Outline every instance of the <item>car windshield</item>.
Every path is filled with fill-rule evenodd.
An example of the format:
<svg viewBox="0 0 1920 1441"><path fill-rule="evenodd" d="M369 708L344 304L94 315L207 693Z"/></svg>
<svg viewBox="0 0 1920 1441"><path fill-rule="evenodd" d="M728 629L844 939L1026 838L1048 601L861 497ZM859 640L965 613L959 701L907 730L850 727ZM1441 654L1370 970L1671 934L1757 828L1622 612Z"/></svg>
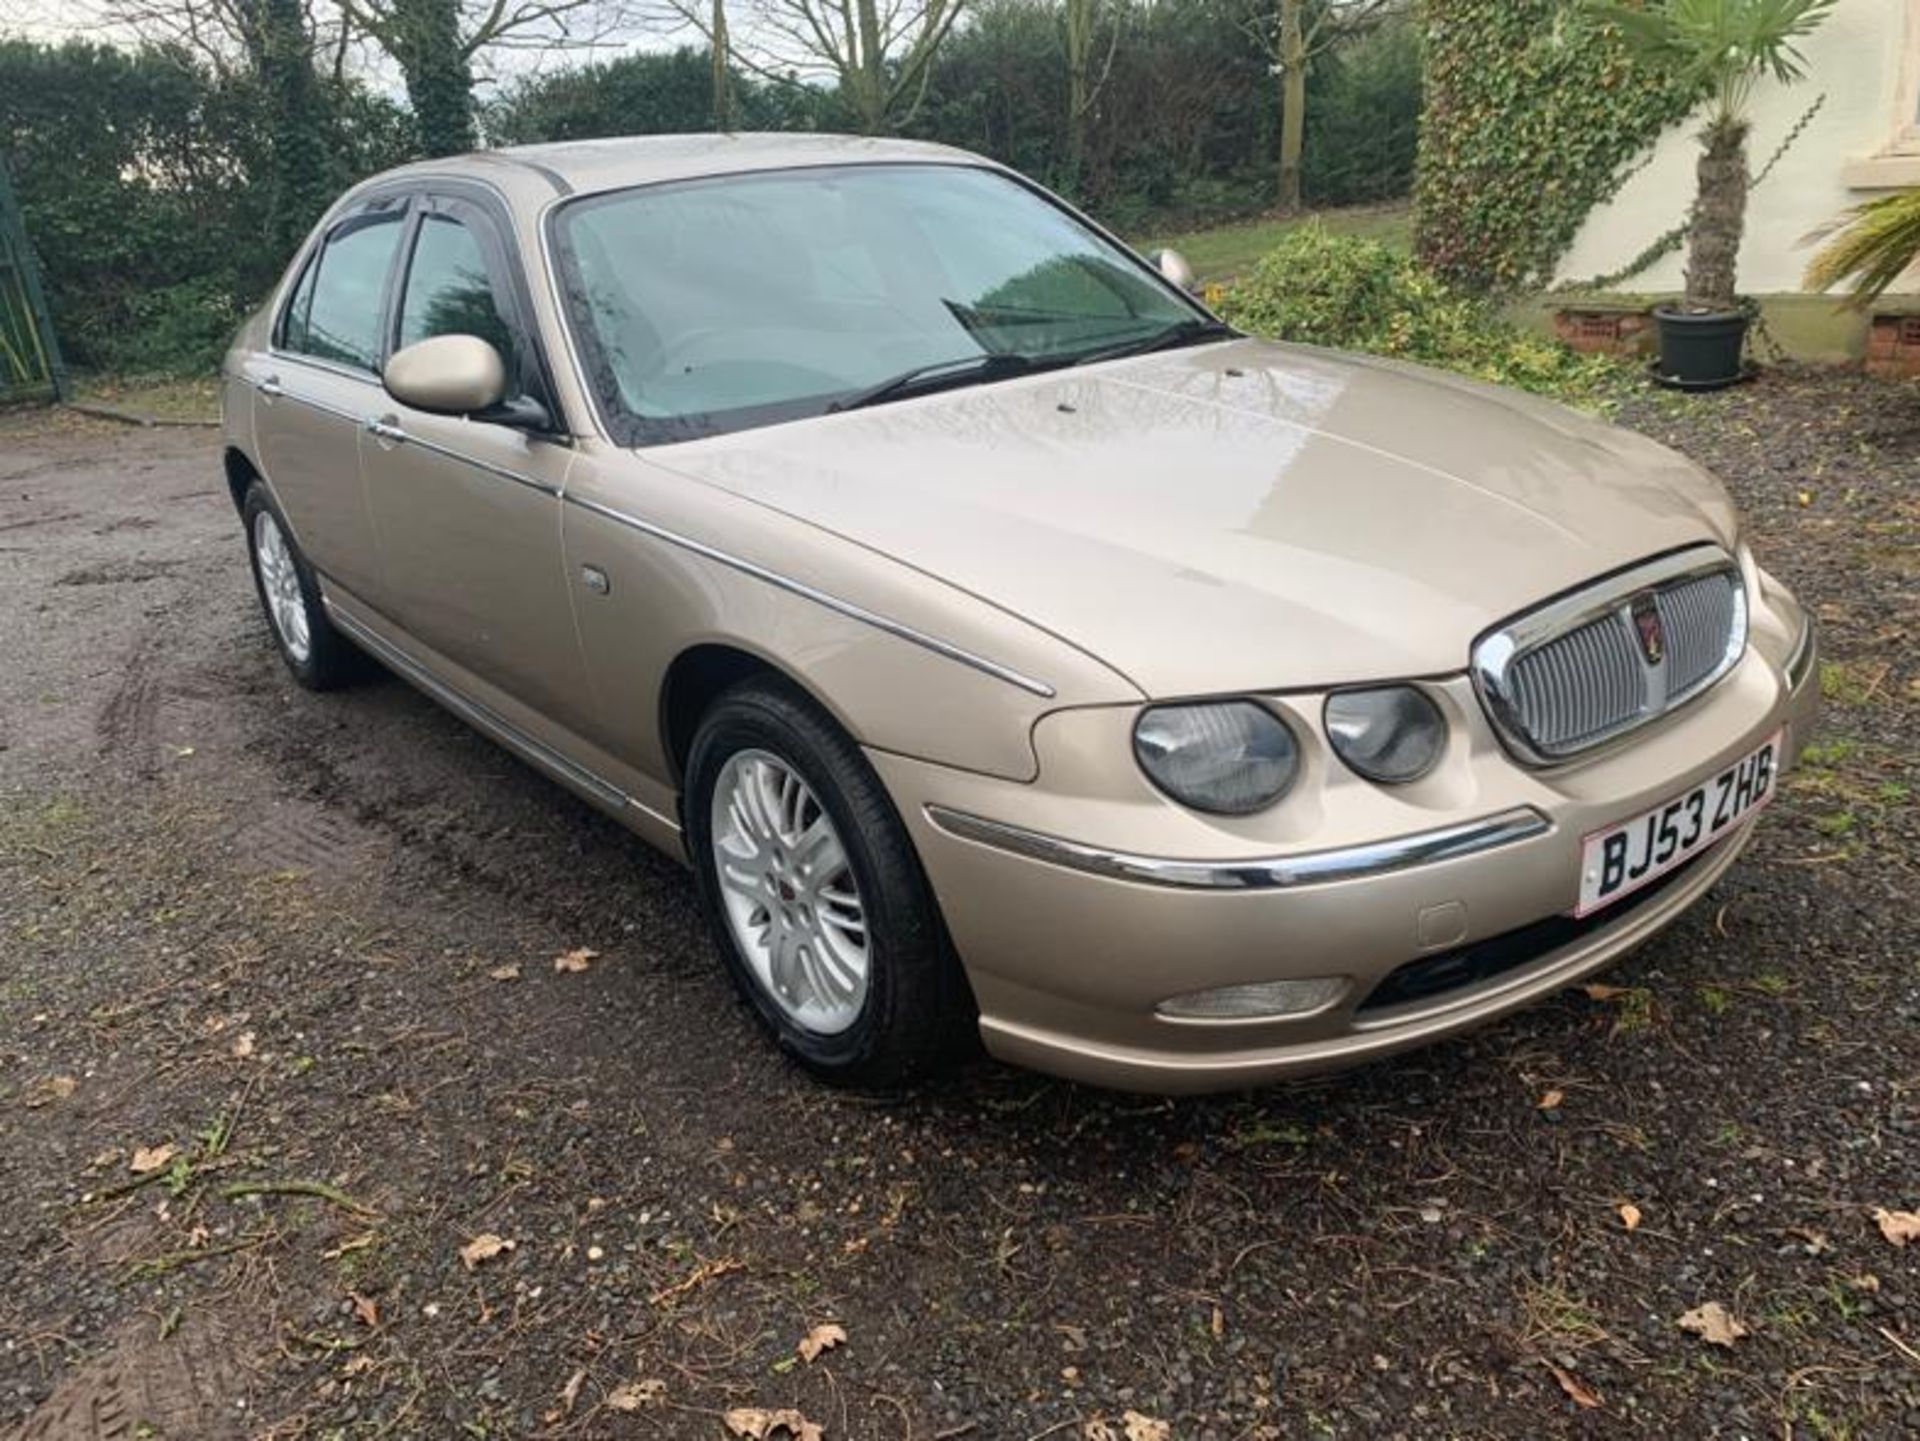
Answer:
<svg viewBox="0 0 1920 1441"><path fill-rule="evenodd" d="M1021 183L991 169L907 163L757 173L643 187L575 201L556 213L554 247L576 341L617 439L632 445L682 440L895 399L946 385L982 382L1204 330L1208 318L1142 263Z"/></svg>

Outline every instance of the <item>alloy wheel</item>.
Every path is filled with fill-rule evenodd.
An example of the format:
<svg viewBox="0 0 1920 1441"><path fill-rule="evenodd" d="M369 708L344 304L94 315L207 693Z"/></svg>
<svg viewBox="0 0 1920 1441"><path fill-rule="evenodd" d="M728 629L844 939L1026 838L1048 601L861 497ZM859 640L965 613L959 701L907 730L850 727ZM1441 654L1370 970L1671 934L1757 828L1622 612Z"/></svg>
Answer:
<svg viewBox="0 0 1920 1441"><path fill-rule="evenodd" d="M762 990L794 1023L819 1035L839 1034L855 1024L864 1005L871 971L866 911L846 850L830 816L797 771L769 751L747 748L728 757L711 795L711 841L722 907L733 939Z"/></svg>

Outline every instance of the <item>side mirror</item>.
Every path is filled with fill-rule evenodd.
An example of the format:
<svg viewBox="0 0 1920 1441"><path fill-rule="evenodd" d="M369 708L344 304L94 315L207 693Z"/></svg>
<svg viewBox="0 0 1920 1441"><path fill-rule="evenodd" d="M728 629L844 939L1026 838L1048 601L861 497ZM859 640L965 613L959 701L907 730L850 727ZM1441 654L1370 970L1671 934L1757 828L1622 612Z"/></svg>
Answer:
<svg viewBox="0 0 1920 1441"><path fill-rule="evenodd" d="M473 415L501 405L506 397L506 369L500 354L489 342L472 335L451 334L425 339L392 354L383 372L384 387L397 401L416 409L440 414Z"/></svg>
<svg viewBox="0 0 1920 1441"><path fill-rule="evenodd" d="M1197 278L1191 265L1181 253L1172 249L1160 249L1149 258L1163 277L1186 293L1197 293L1198 286Z"/></svg>

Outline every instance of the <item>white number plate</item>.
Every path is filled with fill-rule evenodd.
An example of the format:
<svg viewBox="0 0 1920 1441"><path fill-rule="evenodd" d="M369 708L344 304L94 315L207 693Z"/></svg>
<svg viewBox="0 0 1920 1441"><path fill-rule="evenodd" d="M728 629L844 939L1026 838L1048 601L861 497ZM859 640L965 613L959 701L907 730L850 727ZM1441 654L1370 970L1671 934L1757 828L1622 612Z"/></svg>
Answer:
<svg viewBox="0 0 1920 1441"><path fill-rule="evenodd" d="M1586 916L1645 886L1725 836L1736 822L1763 807L1774 795L1781 732L1777 732L1758 748L1726 769L1663 804L1629 820L1586 835L1582 842L1581 895L1574 916Z"/></svg>

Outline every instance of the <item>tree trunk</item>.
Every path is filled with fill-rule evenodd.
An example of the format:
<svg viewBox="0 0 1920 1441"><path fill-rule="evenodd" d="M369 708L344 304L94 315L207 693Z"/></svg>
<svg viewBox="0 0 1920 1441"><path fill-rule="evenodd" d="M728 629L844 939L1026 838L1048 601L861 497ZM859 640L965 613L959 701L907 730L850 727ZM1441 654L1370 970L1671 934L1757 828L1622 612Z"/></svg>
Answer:
<svg viewBox="0 0 1920 1441"><path fill-rule="evenodd" d="M877 135L886 129L889 81L882 37L882 21L876 0L856 0L855 13L857 22L851 68L842 78L862 134Z"/></svg>
<svg viewBox="0 0 1920 1441"><path fill-rule="evenodd" d="M402 72L422 153L430 157L455 154L475 148L471 67L459 33L458 0L395 0L392 13L393 43L389 49Z"/></svg>
<svg viewBox="0 0 1920 1441"><path fill-rule="evenodd" d="M1094 36L1094 0L1066 0L1064 12L1068 84L1067 147L1067 188L1070 193L1078 193L1083 171L1090 104L1091 58Z"/></svg>
<svg viewBox="0 0 1920 1441"><path fill-rule="evenodd" d="M730 62L730 46L724 0L712 0L712 16L710 44L712 68L712 122L715 129L723 132L734 129L733 103Z"/></svg>
<svg viewBox="0 0 1920 1441"><path fill-rule="evenodd" d="M1712 121L1702 133L1702 153L1698 163L1696 209L1691 226L1685 297L1688 306L1720 311L1736 309L1737 257L1744 225L1744 214L1749 180L1745 148L1747 123L1723 119Z"/></svg>
<svg viewBox="0 0 1920 1441"><path fill-rule="evenodd" d="M257 63L268 125L268 226L270 243L278 255L290 254L330 201L335 186L326 141L326 122L313 63L313 51L300 0L265 0L259 10Z"/></svg>
<svg viewBox="0 0 1920 1441"><path fill-rule="evenodd" d="M1304 0L1280 0L1279 58L1281 69L1281 126L1278 195L1279 208L1284 213L1296 213L1303 207L1302 160L1306 103L1306 43L1304 33Z"/></svg>

